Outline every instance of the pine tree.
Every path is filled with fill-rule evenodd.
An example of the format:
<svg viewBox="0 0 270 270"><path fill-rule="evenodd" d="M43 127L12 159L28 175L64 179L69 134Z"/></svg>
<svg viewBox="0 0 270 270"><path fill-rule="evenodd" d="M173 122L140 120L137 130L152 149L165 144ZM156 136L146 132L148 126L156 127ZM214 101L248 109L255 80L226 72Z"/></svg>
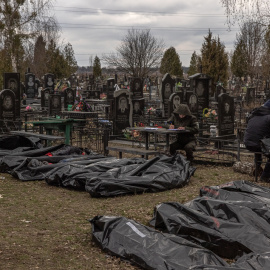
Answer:
<svg viewBox="0 0 270 270"><path fill-rule="evenodd" d="M196 51L194 51L191 57L189 70L188 71L188 75L190 76L199 72L198 68L199 64L199 59L196 53Z"/></svg>
<svg viewBox="0 0 270 270"><path fill-rule="evenodd" d="M95 78L100 77L102 75L102 71L100 61L101 60L97 57L99 56L95 56L93 67L93 74Z"/></svg>
<svg viewBox="0 0 270 270"><path fill-rule="evenodd" d="M228 65L229 67L228 55L225 51L225 46L221 42L219 36L218 38L214 38L212 37L212 33L209 29L208 36L204 37L205 41L202 45L201 52L201 63L203 67L203 73L205 73L211 77L213 78L213 83L215 83L219 80L223 82L225 86L228 78Z"/></svg>
<svg viewBox="0 0 270 270"><path fill-rule="evenodd" d="M64 58L66 63L65 64L66 68L65 77L69 77L69 76L77 71L78 67L77 62L75 58L75 54L71 44L69 43L64 47L63 54Z"/></svg>
<svg viewBox="0 0 270 270"><path fill-rule="evenodd" d="M246 51L244 42L241 39L236 45L235 43L235 48L231 61L231 70L233 74L237 77L244 77L248 75L247 72L247 56L245 52Z"/></svg>
<svg viewBox="0 0 270 270"><path fill-rule="evenodd" d="M183 75L182 63L180 62L180 58L174 47L170 47L170 48L166 50L161 61L160 72L164 74L168 73L171 75L179 76L182 77Z"/></svg>

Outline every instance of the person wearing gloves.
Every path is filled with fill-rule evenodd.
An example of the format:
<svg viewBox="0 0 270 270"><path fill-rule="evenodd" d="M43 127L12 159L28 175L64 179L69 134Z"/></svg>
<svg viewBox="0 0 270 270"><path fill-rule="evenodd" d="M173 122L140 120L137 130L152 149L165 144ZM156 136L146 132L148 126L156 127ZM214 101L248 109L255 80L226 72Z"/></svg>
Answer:
<svg viewBox="0 0 270 270"><path fill-rule="evenodd" d="M261 152L260 140L264 138L270 137L270 98L260 107L254 109L249 116L248 121L247 127L245 131L244 138L244 143L246 147L249 151L256 152ZM268 158L268 160L260 178L260 181L266 182L270 182L270 163ZM261 167L262 157L261 153L255 153L255 160L258 172Z"/></svg>
<svg viewBox="0 0 270 270"><path fill-rule="evenodd" d="M199 125L196 117L191 114L189 107L185 104L180 104L179 107L174 110L171 116L167 121L166 128L173 129L185 130L190 131L187 133L177 134L177 140L170 145L170 154L173 155L176 153L176 150L185 150L186 154L186 159L192 162L194 158L193 156L193 152L196 146L196 139L194 135L199 132Z"/></svg>

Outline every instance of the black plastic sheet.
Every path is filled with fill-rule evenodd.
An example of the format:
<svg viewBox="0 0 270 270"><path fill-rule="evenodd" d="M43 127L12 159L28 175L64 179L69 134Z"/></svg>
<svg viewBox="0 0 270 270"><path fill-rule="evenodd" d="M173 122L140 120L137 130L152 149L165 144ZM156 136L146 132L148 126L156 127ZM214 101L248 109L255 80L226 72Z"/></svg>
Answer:
<svg viewBox="0 0 270 270"><path fill-rule="evenodd" d="M270 252L265 252L267 253L257 254L253 254L255 253L248 254L239 258L233 266L245 269L246 270L269 270L270 268Z"/></svg>
<svg viewBox="0 0 270 270"><path fill-rule="evenodd" d="M41 148L42 146L39 138L29 137L22 136L18 135L9 135L5 136L1 136L0 139L0 156L2 150L13 150L20 147L33 148Z"/></svg>
<svg viewBox="0 0 270 270"><path fill-rule="evenodd" d="M123 217L97 216L90 221L92 225L92 232L94 241L98 243L104 251L128 260L144 269L171 270L186 270L191 269L192 266L202 265L230 267L223 259L222 259L210 251L201 247L178 236L166 234L158 232L153 229ZM230 268L220 268L225 270Z"/></svg>
<svg viewBox="0 0 270 270"><path fill-rule="evenodd" d="M182 155L178 155L174 157L161 156L154 158L139 165L136 164L122 167L108 171L98 176L87 179L86 184L86 190L94 197L105 197L129 194L135 194L147 192L158 192L175 188L183 187L185 185L189 182L190 178L195 172L195 168L190 167L190 163L185 160Z"/></svg>
<svg viewBox="0 0 270 270"><path fill-rule="evenodd" d="M220 256L226 258L234 259L235 258L254 251L261 251L265 248L270 249L270 242L268 238L261 234L252 227L245 224L237 223L232 222L211 216L208 216L203 213L199 212L179 203L162 203L156 207L154 217L151 221L150 224L159 230L170 233L175 234L201 245L211 250ZM249 230L249 234L243 236L243 232L247 232Z"/></svg>
<svg viewBox="0 0 270 270"><path fill-rule="evenodd" d="M217 186L205 186L200 189L200 196L204 196L209 197L226 201L242 201L258 203L264 203L270 206L270 191L269 189L244 180L240 180L238 181L234 181L223 185Z"/></svg>

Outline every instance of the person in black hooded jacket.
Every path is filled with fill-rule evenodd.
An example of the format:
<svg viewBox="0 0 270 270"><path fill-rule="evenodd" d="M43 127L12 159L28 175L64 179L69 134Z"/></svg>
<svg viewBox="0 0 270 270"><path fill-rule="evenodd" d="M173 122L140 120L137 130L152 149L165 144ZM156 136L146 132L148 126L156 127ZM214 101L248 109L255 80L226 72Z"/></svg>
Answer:
<svg viewBox="0 0 270 270"><path fill-rule="evenodd" d="M244 143L246 147L249 151L256 152L261 152L260 140L264 138L270 137L270 99L265 102L263 106L256 108L252 111L248 121L247 127L244 136ZM270 163L268 159L262 174L260 180L266 182L270 182ZM259 170L262 159L261 154L255 153L255 159L257 164Z"/></svg>
<svg viewBox="0 0 270 270"><path fill-rule="evenodd" d="M180 134L177 135L177 141L173 142L170 146L170 154L173 155L177 152L175 151L180 149L185 150L186 154L186 158L191 162L193 161L193 151L195 150L196 144L196 139L194 135L198 133L199 131L199 125L196 117L192 115L190 111L188 106L185 104L180 104L179 107L174 110L171 116L167 121L167 128L172 129L186 130L190 132L186 133Z"/></svg>

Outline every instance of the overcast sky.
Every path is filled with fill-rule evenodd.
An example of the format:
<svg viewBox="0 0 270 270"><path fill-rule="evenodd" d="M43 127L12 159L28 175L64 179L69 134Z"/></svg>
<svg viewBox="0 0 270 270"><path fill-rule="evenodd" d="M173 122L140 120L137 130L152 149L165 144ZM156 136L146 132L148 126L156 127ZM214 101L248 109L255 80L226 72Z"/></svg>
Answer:
<svg viewBox="0 0 270 270"><path fill-rule="evenodd" d="M227 52L230 52L234 47L234 42L238 27L233 27L229 33L226 23L226 19L225 10L218 0L188 0L184 1L174 0L75 0L55 0L53 13L62 29L61 36L65 43L70 42L74 49L77 62L79 66L89 66L89 57L97 55L101 59L103 54L115 53L117 47L129 29L133 28L138 29L151 29L151 33L156 37L164 40L167 48L173 46L178 53L183 66L189 66L191 56L194 50L198 55L205 37L207 35L209 27L214 36L219 36L221 41L225 44ZM106 64L102 62L102 67Z"/></svg>

